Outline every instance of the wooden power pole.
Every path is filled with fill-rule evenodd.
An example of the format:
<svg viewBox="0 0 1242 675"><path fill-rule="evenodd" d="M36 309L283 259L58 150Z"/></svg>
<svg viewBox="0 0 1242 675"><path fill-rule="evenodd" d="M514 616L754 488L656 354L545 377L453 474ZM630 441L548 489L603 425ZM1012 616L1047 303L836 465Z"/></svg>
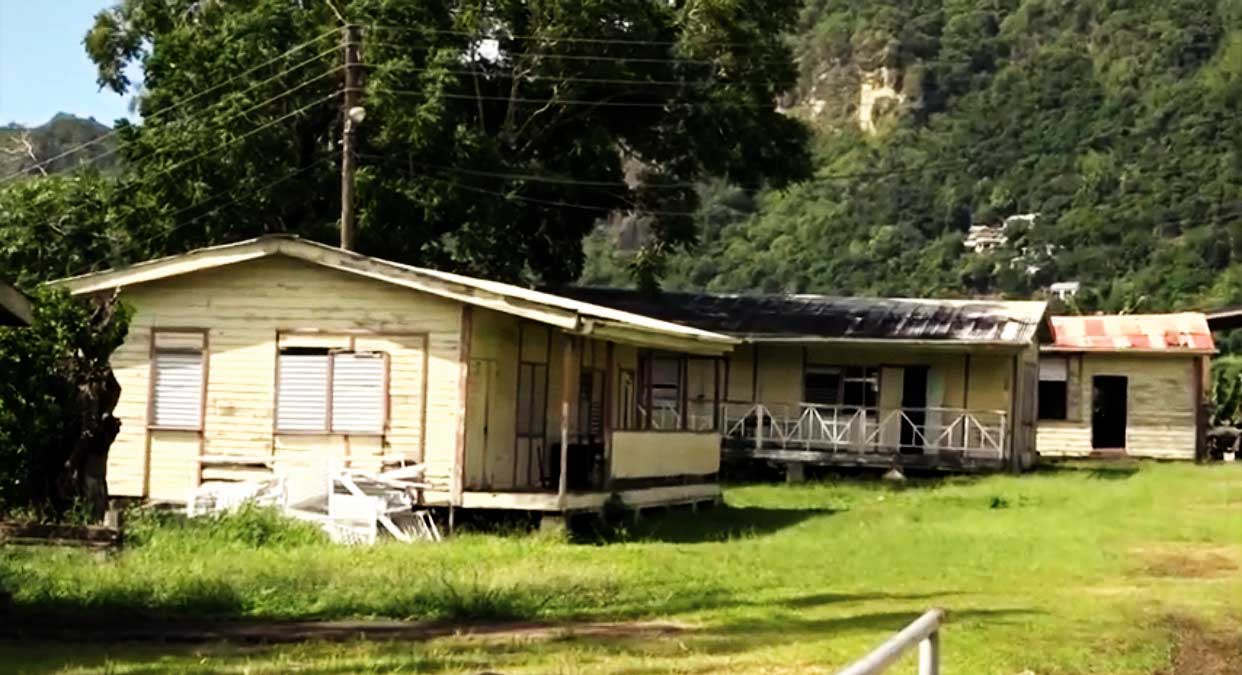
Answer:
<svg viewBox="0 0 1242 675"><path fill-rule="evenodd" d="M356 219L354 203L356 164L356 127L362 120L361 109L358 105L361 90L360 71L358 57L361 33L357 25L347 24L342 27L345 83L342 110L343 125L340 192L341 202L340 247L346 250L354 250L356 233Z"/></svg>

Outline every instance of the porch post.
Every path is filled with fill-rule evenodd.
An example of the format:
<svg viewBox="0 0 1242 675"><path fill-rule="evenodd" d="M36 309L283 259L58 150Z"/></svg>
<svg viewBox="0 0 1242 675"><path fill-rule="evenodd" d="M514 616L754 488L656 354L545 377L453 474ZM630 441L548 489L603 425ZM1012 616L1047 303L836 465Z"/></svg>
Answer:
<svg viewBox="0 0 1242 675"><path fill-rule="evenodd" d="M1010 469L1012 473L1017 474L1021 472L1021 460L1018 453L1017 435L1024 425L1024 421L1021 416L1025 408L1025 402L1022 397L1023 389L1021 363L1021 352L1014 354L1012 367L1013 377L1013 383L1011 389L1010 421L1007 437L1002 439L1002 443L1008 448Z"/></svg>
<svg viewBox="0 0 1242 675"><path fill-rule="evenodd" d="M558 506L563 511L567 503L567 465L568 457L570 404L573 384L573 367L575 343L575 337L569 334L563 334L563 349L560 433L561 440L558 491Z"/></svg>
<svg viewBox="0 0 1242 675"><path fill-rule="evenodd" d="M602 478L605 489L611 489L612 479L613 418L614 414L614 396L613 389L615 385L614 368L614 342L606 342L606 360L604 381L603 406L603 441L604 449L603 474Z"/></svg>

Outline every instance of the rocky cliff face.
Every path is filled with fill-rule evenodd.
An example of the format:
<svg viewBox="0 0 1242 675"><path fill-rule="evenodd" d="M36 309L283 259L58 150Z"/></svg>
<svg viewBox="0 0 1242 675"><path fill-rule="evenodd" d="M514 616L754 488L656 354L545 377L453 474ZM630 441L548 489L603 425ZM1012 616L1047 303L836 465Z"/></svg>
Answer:
<svg viewBox="0 0 1242 675"><path fill-rule="evenodd" d="M110 132L110 128L91 118L82 118L66 113L59 113L46 123L35 127L24 127L16 124L0 127L0 177L20 173L35 176L54 173L88 162L105 173L117 165L118 159L112 152L116 146L110 137L62 157L66 151L86 143L96 141Z"/></svg>

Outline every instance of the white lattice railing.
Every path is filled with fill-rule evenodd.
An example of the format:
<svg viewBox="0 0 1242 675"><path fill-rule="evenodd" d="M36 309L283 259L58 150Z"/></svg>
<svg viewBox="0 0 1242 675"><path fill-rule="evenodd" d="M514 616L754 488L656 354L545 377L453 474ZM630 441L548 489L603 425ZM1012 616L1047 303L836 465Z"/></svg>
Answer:
<svg viewBox="0 0 1242 675"><path fill-rule="evenodd" d="M804 403L796 406L728 402L721 406L722 433L728 439L753 443L756 448L770 447L841 452L898 452L902 447L930 450L959 451L969 455L1004 457L1008 427L1007 413L1000 411L936 407L884 409L821 405Z"/></svg>

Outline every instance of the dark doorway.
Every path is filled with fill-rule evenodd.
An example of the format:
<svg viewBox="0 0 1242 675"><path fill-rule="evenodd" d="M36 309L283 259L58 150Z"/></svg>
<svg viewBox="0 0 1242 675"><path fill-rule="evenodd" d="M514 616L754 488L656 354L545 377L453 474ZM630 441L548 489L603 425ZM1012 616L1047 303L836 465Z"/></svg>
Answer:
<svg viewBox="0 0 1242 675"><path fill-rule="evenodd" d="M903 378L902 405L905 415L901 421L901 432L900 436L901 450L903 454L922 454L924 446L923 436L926 417L928 366L910 366L904 368Z"/></svg>
<svg viewBox="0 0 1242 675"><path fill-rule="evenodd" d="M1128 379L1123 376L1094 376L1093 384L1092 448L1100 449L1124 450L1126 443L1128 387Z"/></svg>

